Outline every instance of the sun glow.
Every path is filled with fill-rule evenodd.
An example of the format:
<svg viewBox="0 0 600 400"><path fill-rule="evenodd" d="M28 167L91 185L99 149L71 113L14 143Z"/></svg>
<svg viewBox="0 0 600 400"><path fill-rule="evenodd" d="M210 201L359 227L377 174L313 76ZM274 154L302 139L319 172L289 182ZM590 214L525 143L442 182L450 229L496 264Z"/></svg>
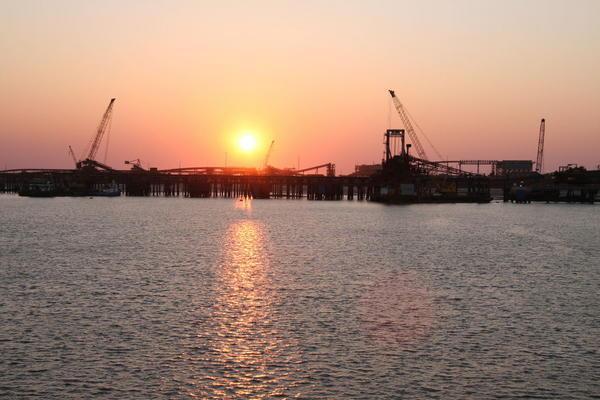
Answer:
<svg viewBox="0 0 600 400"><path fill-rule="evenodd" d="M252 133L245 133L240 137L238 141L238 145L240 150L247 153L251 152L255 150L257 146L257 141L255 137Z"/></svg>

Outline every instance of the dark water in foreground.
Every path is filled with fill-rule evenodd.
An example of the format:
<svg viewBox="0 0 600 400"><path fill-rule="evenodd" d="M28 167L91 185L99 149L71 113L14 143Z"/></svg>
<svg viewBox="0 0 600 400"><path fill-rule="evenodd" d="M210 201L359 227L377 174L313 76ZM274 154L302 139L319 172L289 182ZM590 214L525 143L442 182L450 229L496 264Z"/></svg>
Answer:
<svg viewBox="0 0 600 400"><path fill-rule="evenodd" d="M249 204L218 199L78 199L72 198L32 199L0 195L0 396L55 398L296 398L587 398L600 395L600 207L588 205L423 205L392 207L357 202L254 201Z"/></svg>

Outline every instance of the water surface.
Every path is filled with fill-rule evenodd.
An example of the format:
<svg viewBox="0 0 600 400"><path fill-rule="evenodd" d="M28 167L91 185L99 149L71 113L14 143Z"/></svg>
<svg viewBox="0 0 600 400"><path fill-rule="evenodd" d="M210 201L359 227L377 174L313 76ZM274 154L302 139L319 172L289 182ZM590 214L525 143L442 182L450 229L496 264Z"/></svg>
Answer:
<svg viewBox="0 0 600 400"><path fill-rule="evenodd" d="M256 200L249 202L218 199L102 198L33 199L0 195L0 396L55 398L316 398L587 398L600 395L600 271L600 207L596 205L420 205L391 207L363 202L313 202L297 200Z"/></svg>

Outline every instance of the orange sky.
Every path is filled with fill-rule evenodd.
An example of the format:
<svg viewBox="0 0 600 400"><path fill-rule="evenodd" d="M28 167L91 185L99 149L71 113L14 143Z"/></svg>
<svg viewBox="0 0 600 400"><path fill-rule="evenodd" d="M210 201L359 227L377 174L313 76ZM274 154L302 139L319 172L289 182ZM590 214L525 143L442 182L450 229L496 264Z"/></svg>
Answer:
<svg viewBox="0 0 600 400"><path fill-rule="evenodd" d="M163 1L43 2L26 0L0 3L0 168L41 167L69 167L68 144L80 153L90 139L110 98L116 96L108 163L121 168L125 159L140 158L147 165L160 167L224 165L226 152L229 165L260 165L271 139L276 141L270 163L279 167L306 166L334 161L342 173L351 172L355 164L381 161L383 132L388 126L390 103L387 89L392 87L438 149L448 159L535 159L539 118L547 119L545 170L573 161L590 168L600 164L600 32L598 1L339 1L284 2L280 1ZM235 138L243 131L256 131L260 145L255 153L243 154L235 149ZM402 127L393 111L392 127Z"/></svg>

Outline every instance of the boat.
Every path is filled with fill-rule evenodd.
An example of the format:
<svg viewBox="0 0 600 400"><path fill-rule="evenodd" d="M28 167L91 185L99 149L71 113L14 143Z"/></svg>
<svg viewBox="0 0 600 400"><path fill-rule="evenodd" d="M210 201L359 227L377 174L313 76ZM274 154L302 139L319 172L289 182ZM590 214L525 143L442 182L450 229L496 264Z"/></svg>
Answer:
<svg viewBox="0 0 600 400"><path fill-rule="evenodd" d="M121 191L118 186L114 182L110 185L108 185L99 190L95 191L93 191L89 194L92 196L99 197L117 197L121 196Z"/></svg>
<svg viewBox="0 0 600 400"><path fill-rule="evenodd" d="M54 183L48 180L39 179L35 179L30 182L22 187L18 192L19 196L30 197L54 197L58 194Z"/></svg>
<svg viewBox="0 0 600 400"><path fill-rule="evenodd" d="M531 197L532 191L531 187L525 185L523 181L518 183L514 183L510 189L508 198L511 202L522 203L531 203Z"/></svg>

